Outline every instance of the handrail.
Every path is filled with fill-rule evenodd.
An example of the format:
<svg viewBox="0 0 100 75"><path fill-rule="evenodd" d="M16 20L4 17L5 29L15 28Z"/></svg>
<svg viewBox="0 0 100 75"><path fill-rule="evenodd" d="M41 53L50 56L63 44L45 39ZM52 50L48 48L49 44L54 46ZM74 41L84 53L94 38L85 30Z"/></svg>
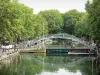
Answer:
<svg viewBox="0 0 100 75"><path fill-rule="evenodd" d="M86 47L89 46L89 42L79 38L73 35L72 35L65 33L62 33L58 34L49 34L41 36L33 40L33 42L37 42L36 43L41 41L42 40L55 38L59 38L66 39L70 39L74 41L78 41L80 43L84 44Z"/></svg>

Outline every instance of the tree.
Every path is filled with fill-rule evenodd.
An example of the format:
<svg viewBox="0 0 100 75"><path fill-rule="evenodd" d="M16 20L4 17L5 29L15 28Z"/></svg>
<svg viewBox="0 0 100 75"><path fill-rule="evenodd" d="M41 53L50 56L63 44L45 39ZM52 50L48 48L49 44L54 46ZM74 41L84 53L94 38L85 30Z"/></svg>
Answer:
<svg viewBox="0 0 100 75"><path fill-rule="evenodd" d="M12 42L16 40L28 39L33 38L34 38L43 34L47 34L48 32L47 22L46 22L45 18L42 17L42 15L34 15L33 13L33 9L28 7L29 6L26 6L23 4L18 3L18 0L3 0L5 1L0 0L0 35L1 41L10 40L8 41Z"/></svg>
<svg viewBox="0 0 100 75"><path fill-rule="evenodd" d="M89 19L88 17L91 31L91 38L95 40L99 40L100 42L100 1L98 0L93 0L92 4L91 2L88 1L90 0L88 0L86 4L86 11L87 11L89 15Z"/></svg>
<svg viewBox="0 0 100 75"><path fill-rule="evenodd" d="M79 21L79 19L81 16L81 15L76 9L72 9L74 10L71 10L67 12L66 11L63 15L63 18L64 22L63 31L70 34L74 34L74 28L77 21Z"/></svg>
<svg viewBox="0 0 100 75"><path fill-rule="evenodd" d="M44 10L46 11L42 11L38 14L40 14L45 18L48 23L48 27L49 33L56 33L60 32L60 30L63 25L63 20L62 16L58 10Z"/></svg>
<svg viewBox="0 0 100 75"><path fill-rule="evenodd" d="M26 6L20 4L20 5L22 9L22 17L21 17L23 21L24 30L23 28L21 37L25 39L28 38L26 39L34 37L35 33L35 32L34 28L35 30L35 25L33 24L33 20L35 16L34 14L33 16L33 9Z"/></svg>
<svg viewBox="0 0 100 75"><path fill-rule="evenodd" d="M90 29L90 27L88 23L88 14L86 13L82 13L82 17L80 17L80 20L76 22L75 29L75 34L78 36L85 37L89 38L90 34L89 36L90 31L89 27Z"/></svg>
<svg viewBox="0 0 100 75"><path fill-rule="evenodd" d="M36 14L33 20L33 24L35 25L35 37L49 33L48 32L48 24L46 20L45 21L45 17L44 19L41 14L38 14L37 16Z"/></svg>
<svg viewBox="0 0 100 75"><path fill-rule="evenodd" d="M64 16L64 21L63 32L66 33L72 34L74 31L74 24L72 24L72 18L69 16Z"/></svg>
<svg viewBox="0 0 100 75"><path fill-rule="evenodd" d="M0 29L1 27L0 31L0 35L1 33L0 37L4 37L7 38L11 43L14 39L14 38L21 34L20 32L22 29L23 28L22 23L22 19L19 17L22 15L19 7L17 3L14 3L9 0L8 1L6 0L2 1L0 1L0 14L1 12L0 17Z"/></svg>

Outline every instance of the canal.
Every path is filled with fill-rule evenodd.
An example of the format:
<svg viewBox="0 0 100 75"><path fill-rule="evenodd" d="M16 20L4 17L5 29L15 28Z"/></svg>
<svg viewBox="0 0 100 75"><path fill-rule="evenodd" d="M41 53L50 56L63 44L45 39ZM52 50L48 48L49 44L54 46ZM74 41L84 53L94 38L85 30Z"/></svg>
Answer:
<svg viewBox="0 0 100 75"><path fill-rule="evenodd" d="M53 53L53 56L48 56L44 54L34 54L30 53L32 54L21 54L15 57L9 58L10 59L0 61L0 75L100 75L100 71L99 64L97 61L98 61L96 57L95 56L91 56L79 55L81 56L75 55L65 55L65 53L63 57L63 54L55 55Z"/></svg>
<svg viewBox="0 0 100 75"><path fill-rule="evenodd" d="M20 53L20 54L14 57L8 58L4 60L0 61L0 75L100 75L100 60L97 56L91 55L68 55L68 53L55 53L51 54L47 53L49 54L43 53ZM52 42L48 44L49 46L47 47L50 47L52 45L58 45L58 43L62 48L62 44L65 48L65 46L70 47L67 45L71 44L70 41L66 43L65 42L61 42L59 43L56 41L54 42L52 44ZM84 45L78 45L79 47ZM56 46L52 46L54 47Z"/></svg>

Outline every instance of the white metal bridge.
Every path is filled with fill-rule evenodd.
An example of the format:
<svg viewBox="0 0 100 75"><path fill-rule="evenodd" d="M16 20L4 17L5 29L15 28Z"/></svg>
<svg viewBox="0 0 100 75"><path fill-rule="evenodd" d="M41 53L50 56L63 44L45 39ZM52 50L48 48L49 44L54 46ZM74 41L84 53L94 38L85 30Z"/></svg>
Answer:
<svg viewBox="0 0 100 75"><path fill-rule="evenodd" d="M76 41L85 45L88 45L88 42L84 40L74 36L75 35L73 35L62 33L58 34L50 34L41 36L36 40L40 41L43 40L56 38L65 39L71 39L72 41Z"/></svg>

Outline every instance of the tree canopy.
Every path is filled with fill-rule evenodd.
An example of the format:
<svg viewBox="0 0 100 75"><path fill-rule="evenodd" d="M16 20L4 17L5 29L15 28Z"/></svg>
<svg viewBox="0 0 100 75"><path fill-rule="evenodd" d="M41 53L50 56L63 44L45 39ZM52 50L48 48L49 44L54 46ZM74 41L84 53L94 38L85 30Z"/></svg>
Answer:
<svg viewBox="0 0 100 75"><path fill-rule="evenodd" d="M63 15L64 26L63 27L63 31L70 34L74 34L74 31L77 20L78 22L81 15L80 12L79 13L76 9L72 9L74 10L71 10L67 12L66 11Z"/></svg>
<svg viewBox="0 0 100 75"><path fill-rule="evenodd" d="M62 28L63 24L63 19L61 13L57 10L44 10L46 11L42 11L38 14L40 14L45 18L48 23L48 29L49 27L48 31L49 29L49 33L56 33Z"/></svg>
<svg viewBox="0 0 100 75"><path fill-rule="evenodd" d="M90 35L91 33L91 38L95 40L99 40L100 42L100 1L98 0L93 0L92 4L89 0L88 0L86 4L86 10L89 16L88 17L90 28L91 32Z"/></svg>
<svg viewBox="0 0 100 75"><path fill-rule="evenodd" d="M85 36L85 37L89 38L90 34L89 36L90 31L88 21L88 14L86 13L82 13L82 16L81 16L79 21L76 22L75 29L75 33L77 36L81 36L81 37Z"/></svg>
<svg viewBox="0 0 100 75"><path fill-rule="evenodd" d="M32 39L42 35L47 34L61 33L61 32L79 36L83 37L84 36L88 38L90 38L89 37L93 39L98 40L100 39L100 22L100 18L99 14L100 14L99 10L100 8L100 4L99 0L93 0L93 2L91 2L87 1L86 6L86 11L88 12L78 12L76 9L70 10L64 13L61 13L57 10L47 10L41 11L37 14L34 14L33 9L29 7L19 3L18 0L0 0L0 41L9 40L11 42L12 42L17 39Z"/></svg>
<svg viewBox="0 0 100 75"><path fill-rule="evenodd" d="M24 4L17 3L19 2L16 0L3 0L5 1L0 0L0 38L3 38L1 39L0 40L4 39L2 40L10 40L8 41L12 42L17 39L25 39L34 38L40 35L44 34L48 33L48 29L46 20L40 15L37 15L33 14L33 9L28 7L29 6L25 6ZM43 30L43 25L44 25L44 29L46 30ZM43 31L45 32L43 34Z"/></svg>

